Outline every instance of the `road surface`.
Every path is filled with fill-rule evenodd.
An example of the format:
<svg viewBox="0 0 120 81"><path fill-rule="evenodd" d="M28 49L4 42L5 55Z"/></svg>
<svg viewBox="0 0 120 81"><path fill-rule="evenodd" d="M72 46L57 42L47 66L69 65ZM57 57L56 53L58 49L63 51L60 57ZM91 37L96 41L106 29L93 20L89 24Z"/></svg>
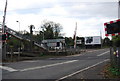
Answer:
<svg viewBox="0 0 120 81"><path fill-rule="evenodd" d="M52 79L59 80L57 81L70 77L68 76L73 76L75 74L79 72L82 72L93 67L95 67L95 66L105 62L109 60L109 49L102 49L98 50L91 50L91 51L76 55L63 57L57 58L49 58L42 60L33 60L25 61L10 63L6 63L5 66L1 67L0 65L0 70L1 68L3 72L2 76L3 74L3 79Z"/></svg>

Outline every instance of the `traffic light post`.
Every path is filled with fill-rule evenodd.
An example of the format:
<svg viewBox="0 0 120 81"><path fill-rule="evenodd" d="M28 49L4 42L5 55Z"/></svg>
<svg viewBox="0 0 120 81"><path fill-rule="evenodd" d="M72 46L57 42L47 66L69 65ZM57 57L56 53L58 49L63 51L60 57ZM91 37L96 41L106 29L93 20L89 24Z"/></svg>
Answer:
<svg viewBox="0 0 120 81"><path fill-rule="evenodd" d="M5 42L6 41L8 37L7 38L7 33L3 33L5 34L2 34L2 41Z"/></svg>

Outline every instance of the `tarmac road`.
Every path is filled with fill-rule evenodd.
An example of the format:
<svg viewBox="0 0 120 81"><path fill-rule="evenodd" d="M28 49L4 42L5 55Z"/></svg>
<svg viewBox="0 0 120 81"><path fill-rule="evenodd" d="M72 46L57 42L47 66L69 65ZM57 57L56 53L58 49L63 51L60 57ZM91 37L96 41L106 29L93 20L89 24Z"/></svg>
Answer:
<svg viewBox="0 0 120 81"><path fill-rule="evenodd" d="M103 63L109 61L109 49L100 49L98 50L91 50L91 51L76 55L64 57L56 58L50 58L42 60L33 60L25 61L10 63L6 63L5 66L1 67L0 65L0 69L2 69L3 73L3 77L1 78L6 79L56 79L57 81L70 77L68 76L72 76L78 72L84 72L82 71L95 67L97 67L95 66Z"/></svg>

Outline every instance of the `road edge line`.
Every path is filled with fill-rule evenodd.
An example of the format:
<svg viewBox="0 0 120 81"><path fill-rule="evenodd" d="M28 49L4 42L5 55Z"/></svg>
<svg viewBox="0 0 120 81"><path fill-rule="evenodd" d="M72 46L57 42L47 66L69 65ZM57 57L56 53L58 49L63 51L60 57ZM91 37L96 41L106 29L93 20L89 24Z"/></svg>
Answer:
<svg viewBox="0 0 120 81"><path fill-rule="evenodd" d="M81 72L85 71L96 66L105 62L109 61L109 59L105 59L107 60L104 60L95 64L91 66L89 66L85 68L75 72L65 76L59 79L58 79L54 81L60 81L67 78L77 74Z"/></svg>
<svg viewBox="0 0 120 81"><path fill-rule="evenodd" d="M18 71L18 70L11 68L12 67L2 66L0 64L0 68L6 70L10 72L13 72Z"/></svg>
<svg viewBox="0 0 120 81"><path fill-rule="evenodd" d="M98 55L96 56L101 56L110 52L111 51L107 51Z"/></svg>

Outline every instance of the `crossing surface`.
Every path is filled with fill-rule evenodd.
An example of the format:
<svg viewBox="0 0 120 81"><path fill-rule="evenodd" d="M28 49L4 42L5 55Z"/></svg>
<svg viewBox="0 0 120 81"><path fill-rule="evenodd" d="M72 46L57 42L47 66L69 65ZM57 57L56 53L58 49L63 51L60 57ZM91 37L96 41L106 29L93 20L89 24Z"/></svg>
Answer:
<svg viewBox="0 0 120 81"><path fill-rule="evenodd" d="M81 72L96 66L103 63L107 61L109 61L109 49L102 49L94 51L93 51L80 54L72 56L67 57L53 58L51 60L51 58L39 60L33 60L17 62L5 64L5 67L1 68L3 69L3 74L3 79L54 79L58 80L63 78L67 78L68 76L72 76L78 72ZM4 70L6 70L9 72L5 72ZM6 68L7 67L9 68Z"/></svg>

